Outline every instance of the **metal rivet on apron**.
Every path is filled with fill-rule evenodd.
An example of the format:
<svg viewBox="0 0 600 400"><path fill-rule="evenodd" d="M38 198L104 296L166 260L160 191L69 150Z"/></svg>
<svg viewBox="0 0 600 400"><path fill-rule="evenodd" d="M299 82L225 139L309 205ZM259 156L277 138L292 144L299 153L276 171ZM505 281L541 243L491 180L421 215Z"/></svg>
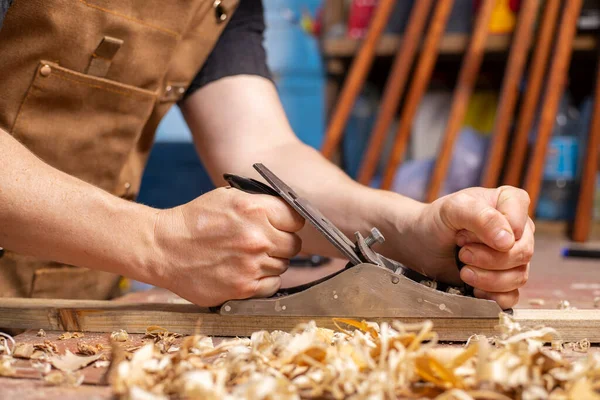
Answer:
<svg viewBox="0 0 600 400"><path fill-rule="evenodd" d="M226 20L227 18L227 14L225 9L223 5L221 3L223 2L220 0L215 0L213 4L213 6L215 10L215 14L218 22L222 22Z"/></svg>
<svg viewBox="0 0 600 400"><path fill-rule="evenodd" d="M172 90L172 86L168 85L166 88L166 92L171 92Z"/></svg>
<svg viewBox="0 0 600 400"><path fill-rule="evenodd" d="M49 65L45 65L41 67L40 71L40 75L44 77L46 77L50 75L52 70L50 66Z"/></svg>
<svg viewBox="0 0 600 400"><path fill-rule="evenodd" d="M178 89L178 93L180 94L184 94L185 92L185 88L183 87L179 87Z"/></svg>
<svg viewBox="0 0 600 400"><path fill-rule="evenodd" d="M131 188L131 184L128 182L127 181L124 185L125 189L128 190Z"/></svg>

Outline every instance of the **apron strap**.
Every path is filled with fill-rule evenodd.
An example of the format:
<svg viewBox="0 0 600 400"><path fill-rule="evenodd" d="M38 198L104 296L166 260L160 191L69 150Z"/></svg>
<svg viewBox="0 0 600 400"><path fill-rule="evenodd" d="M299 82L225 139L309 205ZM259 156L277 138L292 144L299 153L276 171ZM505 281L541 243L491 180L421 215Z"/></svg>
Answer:
<svg viewBox="0 0 600 400"><path fill-rule="evenodd" d="M124 43L123 40L107 36L105 36L100 43L92 56L86 72L89 75L100 77L105 77L107 74L113 59L115 55Z"/></svg>

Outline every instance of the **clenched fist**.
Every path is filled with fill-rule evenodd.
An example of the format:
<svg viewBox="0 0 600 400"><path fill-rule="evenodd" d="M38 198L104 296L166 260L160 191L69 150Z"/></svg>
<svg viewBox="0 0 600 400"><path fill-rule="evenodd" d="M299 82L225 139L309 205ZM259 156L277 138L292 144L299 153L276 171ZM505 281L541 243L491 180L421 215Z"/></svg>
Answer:
<svg viewBox="0 0 600 400"><path fill-rule="evenodd" d="M424 207L417 219L413 231L420 245L420 258L416 260L417 269L431 277L455 284L461 280L475 288L475 296L496 301L503 308L510 308L518 302L519 290L528 280L529 265L534 249L534 224L528 216L529 196L525 191L513 187L505 186L495 189L471 188L443 197ZM455 250L457 245L461 247L458 258L467 265L459 273L455 261Z"/></svg>
<svg viewBox="0 0 600 400"><path fill-rule="evenodd" d="M227 300L270 296L279 289L281 281L280 276L288 268L289 260L301 250L301 239L295 234L304 226L304 219L281 199L267 195L249 194L233 188L218 188L182 206L158 212L155 220L156 268L159 272L160 282L150 282L156 285L164 287L198 305L213 306L221 304Z"/></svg>

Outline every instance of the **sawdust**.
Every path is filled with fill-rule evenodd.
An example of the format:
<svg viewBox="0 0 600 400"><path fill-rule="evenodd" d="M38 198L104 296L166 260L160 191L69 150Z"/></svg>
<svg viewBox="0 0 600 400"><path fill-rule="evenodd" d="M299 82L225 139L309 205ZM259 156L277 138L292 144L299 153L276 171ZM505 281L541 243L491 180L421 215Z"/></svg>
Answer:
<svg viewBox="0 0 600 400"><path fill-rule="evenodd" d="M398 322L377 324L336 318L337 330L319 328L313 322L299 325L291 333L256 331L250 339L231 339L214 346L211 338L197 335L184 338L178 351L164 353L156 343L146 344L132 355L131 360L122 359L113 365L112 386L116 394L127 399L201 398L206 399L277 399L323 398L390 399L401 397L448 399L600 399L600 354L590 353L583 359L572 362L546 344L561 345L557 332L553 328L525 329L505 314L501 314L499 336L492 338L473 336L462 349L439 345L432 323L406 324ZM577 346L583 350L589 342L581 340Z"/></svg>
<svg viewBox="0 0 600 400"><path fill-rule="evenodd" d="M46 332L42 329L41 329L37 332L36 336L41 337L46 337Z"/></svg>

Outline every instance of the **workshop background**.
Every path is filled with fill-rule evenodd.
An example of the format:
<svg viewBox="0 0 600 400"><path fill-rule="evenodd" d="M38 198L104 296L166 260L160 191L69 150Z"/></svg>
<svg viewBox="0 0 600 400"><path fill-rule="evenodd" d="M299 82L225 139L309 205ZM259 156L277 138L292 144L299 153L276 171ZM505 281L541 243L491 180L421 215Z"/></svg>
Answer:
<svg viewBox="0 0 600 400"><path fill-rule="evenodd" d="M360 49L377 6L378 0L264 0L266 25L265 42L269 65L291 125L301 140L318 149L322 148L328 120ZM585 0L577 20L569 71L547 147L539 197L535 214L538 220L570 220L574 219L592 114L598 47L597 35L600 23L600 3L596 0ZM403 160L396 169L391 190L425 201L428 185L447 125L453 102L453 94L472 35L480 1L456 0L446 23L445 33L439 45L437 59L426 90L411 121L410 137ZM466 187L480 185L490 147L513 35L519 16L521 1L503 0L497 2L489 19L485 53L454 144L440 196ZM168 207L184 203L214 187L201 166L191 141L191 136L178 108L174 107L162 122L143 182L139 201L158 207ZM375 47L371 68L350 110L335 159L352 177L357 178L378 113L395 54L410 18L414 1L397 1ZM403 109L401 101L389 127L377 166L369 183L379 188ZM528 154L533 150L541 114L537 111L527 139ZM522 101L527 85L529 66L525 66L518 88L518 101ZM596 189L594 195L593 218L600 221L600 192ZM519 120L519 104L516 104L511 123L512 131ZM542 1L537 8L537 32L544 9ZM539 41L534 27L531 53ZM539 111L546 94L542 92L537 103ZM405 97L412 82L410 75L404 89ZM555 22L555 36L560 29L560 20ZM422 37L428 33L426 24Z"/></svg>
<svg viewBox="0 0 600 400"><path fill-rule="evenodd" d="M530 281L523 292L520 305L537 298L574 300L581 306L600 305L600 282L596 271L600 233L600 180L598 152L600 141L599 66L600 0L507 0L403 1L381 0L263 0L267 27L264 45L278 91L293 129L303 141L321 151L358 181L425 201L471 186L495 187L506 183L526 189L532 198L530 213L536 222L536 249ZM176 106L163 121L142 184L140 202L163 208L184 203L214 188L197 157L189 132ZM573 246L585 247L589 259L566 258L564 252Z"/></svg>

